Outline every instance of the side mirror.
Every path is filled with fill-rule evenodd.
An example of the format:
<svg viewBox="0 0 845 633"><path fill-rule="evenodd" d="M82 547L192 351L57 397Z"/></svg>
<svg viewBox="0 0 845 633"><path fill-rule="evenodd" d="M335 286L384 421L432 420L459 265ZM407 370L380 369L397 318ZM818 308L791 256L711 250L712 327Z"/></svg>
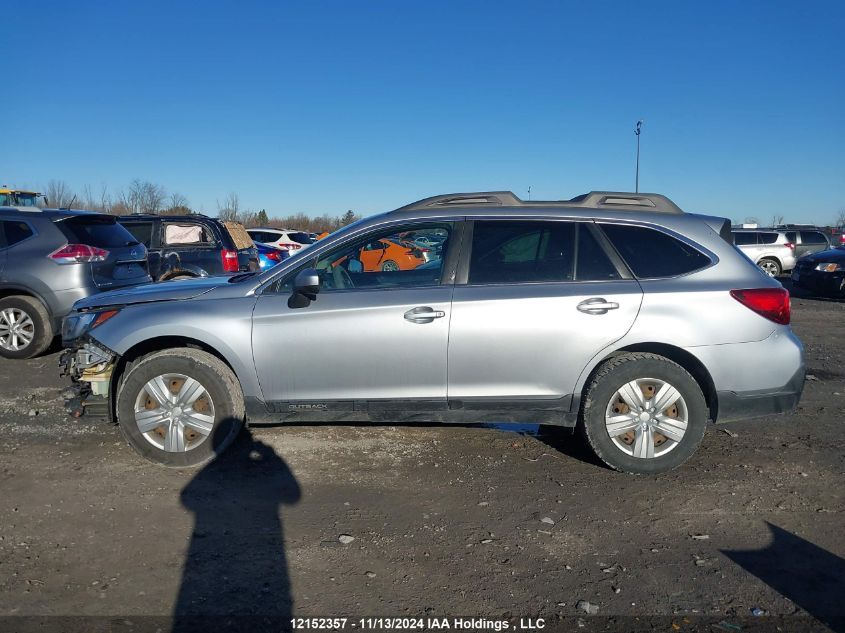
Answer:
<svg viewBox="0 0 845 633"><path fill-rule="evenodd" d="M294 279L292 293L288 301L289 308L300 308L307 307L310 303L316 299L320 289L320 277L318 271L313 268L307 268L300 271Z"/></svg>

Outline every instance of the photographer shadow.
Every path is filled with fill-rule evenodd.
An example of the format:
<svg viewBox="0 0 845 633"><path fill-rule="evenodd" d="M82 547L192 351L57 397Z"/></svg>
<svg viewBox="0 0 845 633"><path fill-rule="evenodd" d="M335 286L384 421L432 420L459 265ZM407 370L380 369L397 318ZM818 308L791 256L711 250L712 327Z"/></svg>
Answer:
<svg viewBox="0 0 845 633"><path fill-rule="evenodd" d="M198 631L289 630L292 610L292 602L280 508L285 504L296 504L301 496L299 485L287 465L272 448L244 432L229 449L204 467L182 490L180 497L183 506L196 516L184 565L182 581L174 612L172 631L180 633Z"/></svg>

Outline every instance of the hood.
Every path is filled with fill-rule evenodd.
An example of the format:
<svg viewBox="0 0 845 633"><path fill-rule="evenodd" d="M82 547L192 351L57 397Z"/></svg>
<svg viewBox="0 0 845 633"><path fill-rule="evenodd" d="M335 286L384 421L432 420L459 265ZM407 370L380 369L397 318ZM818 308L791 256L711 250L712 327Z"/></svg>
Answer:
<svg viewBox="0 0 845 633"><path fill-rule="evenodd" d="M144 284L96 294L78 301L74 304L74 310L84 310L115 305L128 305L140 303L163 301L184 300L195 298L217 287L227 285L229 277L221 276L183 280L177 280Z"/></svg>
<svg viewBox="0 0 845 633"><path fill-rule="evenodd" d="M823 263L823 262L836 263L845 262L845 248L841 247L831 249L810 254L801 258L801 261L809 261Z"/></svg>

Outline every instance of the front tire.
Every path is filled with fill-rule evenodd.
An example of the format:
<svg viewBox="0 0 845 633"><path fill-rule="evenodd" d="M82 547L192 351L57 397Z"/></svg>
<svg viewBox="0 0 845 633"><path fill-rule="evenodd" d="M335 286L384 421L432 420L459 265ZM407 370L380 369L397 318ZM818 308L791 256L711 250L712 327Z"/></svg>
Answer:
<svg viewBox="0 0 845 633"><path fill-rule="evenodd" d="M173 468L192 467L204 464L223 452L234 440L242 428L245 414L241 387L231 369L220 359L207 352L191 348L174 348L153 353L131 365L119 386L116 403L117 419L123 435L133 449L148 460Z"/></svg>
<svg viewBox="0 0 845 633"><path fill-rule="evenodd" d="M664 357L648 353L629 353L612 358L600 366L586 392L581 417L582 430L588 443L599 459L614 469L631 474L654 474L666 472L680 466L696 451L703 437L708 417L707 405L698 383L684 368Z"/></svg>
<svg viewBox="0 0 845 633"><path fill-rule="evenodd" d="M50 345L54 336L51 318L43 304L37 299L29 296L19 295L6 297L0 300L0 356L12 359L27 359L38 355L45 351Z"/></svg>

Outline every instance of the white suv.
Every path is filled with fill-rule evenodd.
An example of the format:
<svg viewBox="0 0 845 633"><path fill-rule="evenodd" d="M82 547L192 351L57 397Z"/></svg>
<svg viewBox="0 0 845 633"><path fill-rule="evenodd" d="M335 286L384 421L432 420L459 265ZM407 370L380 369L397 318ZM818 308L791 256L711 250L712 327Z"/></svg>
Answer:
<svg viewBox="0 0 845 633"><path fill-rule="evenodd" d="M786 236L782 231L759 229L733 230L734 245L771 277L776 277L793 269L796 263L795 244L788 241Z"/></svg>
<svg viewBox="0 0 845 633"><path fill-rule="evenodd" d="M305 232L286 229L264 228L251 228L246 230L254 241L268 244L287 251L292 255L298 251L305 248L313 243L313 241L309 234Z"/></svg>

